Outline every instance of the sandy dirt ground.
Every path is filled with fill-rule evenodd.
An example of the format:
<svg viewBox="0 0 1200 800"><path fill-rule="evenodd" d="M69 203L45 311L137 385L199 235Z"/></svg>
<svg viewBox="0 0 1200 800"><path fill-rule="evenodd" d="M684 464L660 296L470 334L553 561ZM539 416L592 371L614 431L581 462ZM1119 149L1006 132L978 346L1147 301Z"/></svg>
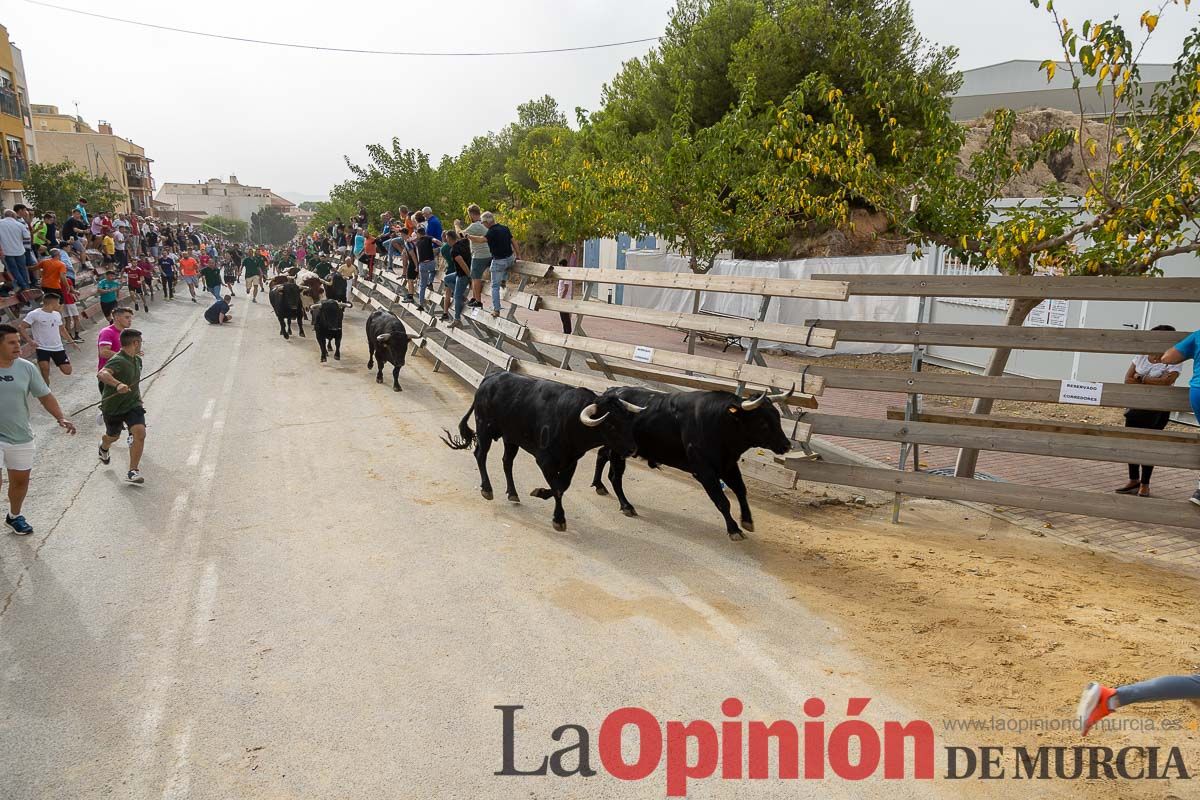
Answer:
<svg viewBox="0 0 1200 800"><path fill-rule="evenodd" d="M764 570L793 585L797 600L838 620L847 642L875 669L869 680L909 698L935 725L947 745L1074 746L1082 742L1074 731L950 731L940 721L1001 718L1005 729L1024 720L1071 720L1081 687L1090 679L1116 685L1159 675L1200 671L1200 580L1151 565L1119 561L1109 555L1050 540L972 509L932 500L908 500L900 525L890 524L890 502L869 493L867 507L844 503L861 491L803 483L795 496L757 484L757 491L779 503L822 505L819 516L793 514L794 523L786 529L756 534L756 555ZM1116 749L1131 745L1179 745L1188 764L1200 764L1200 705L1176 703L1136 706L1109 718L1131 726L1180 725L1173 731L1095 730L1082 743ZM1127 798L1196 797L1197 790L1190 780L1165 787L1162 782L1054 784L1068 796Z"/></svg>

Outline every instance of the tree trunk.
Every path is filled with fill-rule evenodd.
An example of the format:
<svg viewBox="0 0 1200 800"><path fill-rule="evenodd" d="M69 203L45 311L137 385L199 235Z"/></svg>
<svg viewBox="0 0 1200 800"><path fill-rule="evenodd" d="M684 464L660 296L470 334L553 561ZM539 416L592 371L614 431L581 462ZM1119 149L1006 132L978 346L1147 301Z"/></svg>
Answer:
<svg viewBox="0 0 1200 800"><path fill-rule="evenodd" d="M1022 325L1029 312L1039 304L1038 300L1013 299L1005 321L1005 325L1016 326ZM960 449L957 459L955 473L957 477L974 477L976 470L979 451L974 449ZM997 348L993 353L983 373L984 376L998 376L1003 374L1011 354L1011 348ZM978 414L990 414L994 403L993 398L975 398L970 412Z"/></svg>

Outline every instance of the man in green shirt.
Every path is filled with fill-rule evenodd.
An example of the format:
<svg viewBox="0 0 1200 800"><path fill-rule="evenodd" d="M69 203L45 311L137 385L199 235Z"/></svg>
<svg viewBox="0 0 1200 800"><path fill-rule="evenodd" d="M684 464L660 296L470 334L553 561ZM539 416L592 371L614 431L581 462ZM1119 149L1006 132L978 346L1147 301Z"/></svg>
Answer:
<svg viewBox="0 0 1200 800"><path fill-rule="evenodd" d="M328 259L323 256L320 256L312 270L323 280L327 277L332 270L332 265Z"/></svg>
<svg viewBox="0 0 1200 800"><path fill-rule="evenodd" d="M252 302L257 303L256 298L262 284L263 275L266 271L266 265L261 256L252 252L241 261L244 272L244 277L247 293L252 293Z"/></svg>
<svg viewBox="0 0 1200 800"><path fill-rule="evenodd" d="M110 446L120 438L123 429L127 427L132 438L129 453L129 468L126 479L129 483L142 484L144 480L138 469L144 447L146 431L145 414L140 392L142 333L136 329L128 328L120 333L120 351L107 361L97 376L103 386L101 406L105 429L98 453L100 462L107 464L111 461Z"/></svg>
<svg viewBox="0 0 1200 800"><path fill-rule="evenodd" d="M201 269L200 273L204 281L206 290L210 292L218 301L221 299L222 279L222 275L220 270L211 260L209 264Z"/></svg>
<svg viewBox="0 0 1200 800"><path fill-rule="evenodd" d="M15 534L24 535L32 533L33 529L20 512L27 493L35 450L34 437L29 421L28 395L33 395L67 433L74 434L77 428L64 415L57 401L34 364L20 357L21 343L18 329L8 324L0 324L0 468L6 468L9 481L8 494L10 509L5 518L5 522Z"/></svg>

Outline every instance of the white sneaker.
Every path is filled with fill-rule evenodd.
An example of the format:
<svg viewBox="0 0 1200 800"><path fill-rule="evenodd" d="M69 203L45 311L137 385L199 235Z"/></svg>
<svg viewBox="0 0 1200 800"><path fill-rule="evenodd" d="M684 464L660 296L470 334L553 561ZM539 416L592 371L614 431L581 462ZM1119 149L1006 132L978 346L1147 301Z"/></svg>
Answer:
<svg viewBox="0 0 1200 800"><path fill-rule="evenodd" d="M126 481L133 484L142 484L145 482L139 470L129 470L126 477Z"/></svg>

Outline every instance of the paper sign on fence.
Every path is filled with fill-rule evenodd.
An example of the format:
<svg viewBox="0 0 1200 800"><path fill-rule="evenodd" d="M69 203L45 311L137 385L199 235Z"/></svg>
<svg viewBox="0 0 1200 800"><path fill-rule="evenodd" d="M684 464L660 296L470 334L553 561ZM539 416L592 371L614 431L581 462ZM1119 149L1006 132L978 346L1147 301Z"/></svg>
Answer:
<svg viewBox="0 0 1200 800"><path fill-rule="evenodd" d="M1062 380L1060 388L1059 402L1067 404L1100 405L1103 387L1103 383Z"/></svg>
<svg viewBox="0 0 1200 800"><path fill-rule="evenodd" d="M651 363L653 358L654 349L646 346L636 346L633 355L633 360L642 363Z"/></svg>

